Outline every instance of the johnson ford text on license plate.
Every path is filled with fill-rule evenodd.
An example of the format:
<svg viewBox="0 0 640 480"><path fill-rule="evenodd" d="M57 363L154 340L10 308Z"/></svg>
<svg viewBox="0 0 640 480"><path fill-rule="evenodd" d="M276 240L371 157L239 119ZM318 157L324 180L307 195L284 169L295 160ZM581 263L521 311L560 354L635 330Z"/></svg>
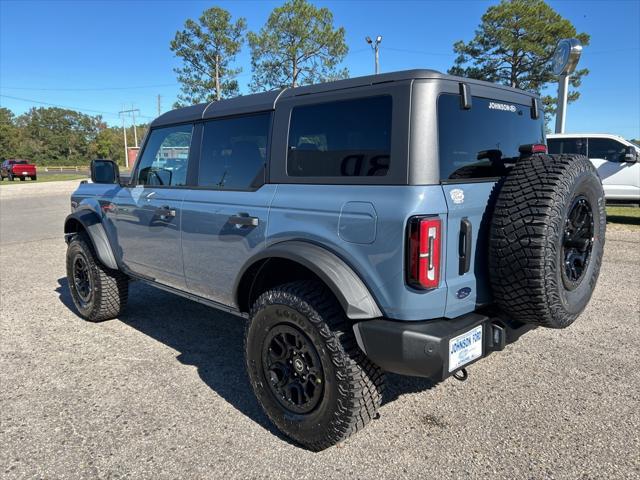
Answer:
<svg viewBox="0 0 640 480"><path fill-rule="evenodd" d="M482 356L482 337L483 325L478 325L472 329L454 338L449 341L449 373L472 361Z"/></svg>

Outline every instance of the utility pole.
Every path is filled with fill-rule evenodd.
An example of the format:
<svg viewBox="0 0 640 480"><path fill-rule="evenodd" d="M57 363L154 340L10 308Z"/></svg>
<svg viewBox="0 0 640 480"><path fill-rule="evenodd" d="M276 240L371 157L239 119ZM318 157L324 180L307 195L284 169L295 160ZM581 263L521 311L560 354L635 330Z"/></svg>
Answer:
<svg viewBox="0 0 640 480"><path fill-rule="evenodd" d="M137 149L138 145L137 132L135 121L135 112L139 112L139 109L133 109L128 110L122 110L118 113L122 116L123 122L123 126L125 145L125 165L128 170L129 166L128 151L127 143L125 123L124 114L131 114L133 123L134 133L135 146Z"/></svg>
<svg viewBox="0 0 640 480"><path fill-rule="evenodd" d="M161 114L161 96L159 93L157 96L157 113L159 117Z"/></svg>
<svg viewBox="0 0 640 480"><path fill-rule="evenodd" d="M131 112L132 114L132 120L134 129L134 133L135 147L138 148L137 128L136 125L135 117L135 113L136 111L140 112L139 111L138 109L133 109L133 104L132 106Z"/></svg>
<svg viewBox="0 0 640 480"><path fill-rule="evenodd" d="M368 35L365 39L366 41L371 47L374 52L375 56L375 75L379 74L379 44L380 44L382 40L382 36L378 35L374 42Z"/></svg>
<svg viewBox="0 0 640 480"><path fill-rule="evenodd" d="M119 113L122 119L123 134L124 138L125 159L125 166L127 170L129 168L128 155L127 137L126 132L125 120L125 116L123 115L124 111L119 112Z"/></svg>

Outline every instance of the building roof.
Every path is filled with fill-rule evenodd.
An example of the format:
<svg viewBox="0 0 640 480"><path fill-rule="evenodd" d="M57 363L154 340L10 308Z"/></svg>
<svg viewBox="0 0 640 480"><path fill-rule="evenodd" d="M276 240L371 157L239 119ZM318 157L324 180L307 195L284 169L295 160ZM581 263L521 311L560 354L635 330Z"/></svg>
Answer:
<svg viewBox="0 0 640 480"><path fill-rule="evenodd" d="M177 123L216 118L232 115L263 111L274 110L278 99L324 92L334 91L383 83L395 82L418 79L441 79L493 87L534 96L533 94L516 89L483 81L463 78L444 74L435 70L423 69L414 69L352 78L293 88L288 88L243 96L181 108L164 113L155 119L150 126L154 127Z"/></svg>

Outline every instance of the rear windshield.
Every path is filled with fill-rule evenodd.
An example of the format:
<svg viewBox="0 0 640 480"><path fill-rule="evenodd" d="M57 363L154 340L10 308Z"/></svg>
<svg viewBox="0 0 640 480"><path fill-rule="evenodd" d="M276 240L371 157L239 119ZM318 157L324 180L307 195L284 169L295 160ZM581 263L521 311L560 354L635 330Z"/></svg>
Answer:
<svg viewBox="0 0 640 480"><path fill-rule="evenodd" d="M544 143L544 132L542 115L537 119L532 119L530 106L477 97L473 97L471 109L461 109L460 95L444 94L438 98L438 126L440 177L442 181L489 178L494 178L504 175L519 156L519 145Z"/></svg>

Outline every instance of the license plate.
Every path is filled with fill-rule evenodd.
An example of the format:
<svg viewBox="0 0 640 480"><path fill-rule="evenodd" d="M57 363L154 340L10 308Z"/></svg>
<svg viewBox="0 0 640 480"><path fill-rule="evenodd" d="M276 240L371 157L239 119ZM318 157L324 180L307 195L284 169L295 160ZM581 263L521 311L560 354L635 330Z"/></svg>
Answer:
<svg viewBox="0 0 640 480"><path fill-rule="evenodd" d="M483 326L479 325L468 331L454 338L449 341L449 373L472 361L482 356L482 338Z"/></svg>
<svg viewBox="0 0 640 480"><path fill-rule="evenodd" d="M24 176L28 176L28 172L22 172L23 177Z"/></svg>

